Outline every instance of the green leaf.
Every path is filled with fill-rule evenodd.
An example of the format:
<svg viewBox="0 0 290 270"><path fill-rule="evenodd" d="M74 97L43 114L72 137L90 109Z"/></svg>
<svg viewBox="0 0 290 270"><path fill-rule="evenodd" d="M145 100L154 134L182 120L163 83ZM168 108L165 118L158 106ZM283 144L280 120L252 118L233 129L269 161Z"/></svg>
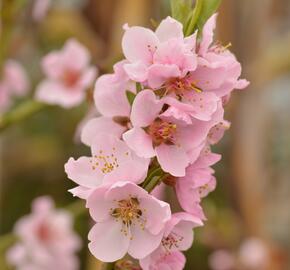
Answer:
<svg viewBox="0 0 290 270"><path fill-rule="evenodd" d="M192 1L186 0L171 0L171 9L172 17L181 22L183 25L185 36L189 36L197 29L201 32L202 29L205 23L217 10L222 0L196 0L194 8L192 6Z"/></svg>
<svg viewBox="0 0 290 270"><path fill-rule="evenodd" d="M170 0L171 8L171 13L172 17L180 22L185 26L188 22L189 21L192 9L192 0Z"/></svg>
<svg viewBox="0 0 290 270"><path fill-rule="evenodd" d="M216 12L219 7L221 3L221 0L202 0L203 4L202 5L201 11L198 18L197 25L198 29L201 31L206 21Z"/></svg>
<svg viewBox="0 0 290 270"><path fill-rule="evenodd" d="M142 86L138 81L136 84L136 90L138 94L141 90L142 92Z"/></svg>
<svg viewBox="0 0 290 270"><path fill-rule="evenodd" d="M190 35L195 31L197 22L201 13L204 1L205 0L196 0L195 6L192 12L188 25L185 26L185 31L184 29L185 36L189 36Z"/></svg>
<svg viewBox="0 0 290 270"><path fill-rule="evenodd" d="M134 93L128 90L127 89L126 94L127 98L130 105L132 105L136 96Z"/></svg>

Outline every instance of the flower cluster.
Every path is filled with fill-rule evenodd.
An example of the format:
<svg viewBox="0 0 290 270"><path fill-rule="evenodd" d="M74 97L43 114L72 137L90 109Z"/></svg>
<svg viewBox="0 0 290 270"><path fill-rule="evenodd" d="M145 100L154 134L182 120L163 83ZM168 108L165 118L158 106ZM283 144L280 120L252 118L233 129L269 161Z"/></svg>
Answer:
<svg viewBox="0 0 290 270"><path fill-rule="evenodd" d="M201 39L197 38L197 33L184 38L182 24L170 17L163 20L154 32L149 29L137 26L131 27L125 25L122 46L125 59L117 63L112 74L101 75L96 83L94 93L95 106L102 116L90 120L83 128L81 134L82 142L91 148L91 156L77 159L70 158L65 166L66 173L78 186L70 190L74 195L86 200L86 205L95 224L89 234L89 249L94 256L104 262L116 261L128 254L139 261L143 270L184 269L185 257L181 252L191 247L193 239L193 228L202 225L205 218L200 201L215 188L216 182L211 166L220 159L220 155L211 152L211 145L219 141L230 124L224 120L224 101L228 99L233 89L241 89L247 86L248 82L240 79L241 65L227 48L213 42L213 32L217 15L213 15L204 26ZM172 213L168 203L158 199L150 192L162 182L174 188L183 212Z"/></svg>
<svg viewBox="0 0 290 270"><path fill-rule="evenodd" d="M79 268L79 263L77 258L75 252L79 250L81 246L81 239L72 231L73 221L72 217L66 210L55 210L54 208L53 201L48 197L40 197L33 202L32 207L32 213L20 219L16 224L14 230L15 234L18 238L19 242L9 249L7 253L7 260L9 264L20 270L24 269L37 270L41 269L44 270L60 269L67 270L75 270Z"/></svg>
<svg viewBox="0 0 290 270"><path fill-rule="evenodd" d="M22 66L18 62L14 60L8 60L4 63L0 81L0 114L8 110L12 103L12 97L21 97L25 95L29 89L29 81L26 73Z"/></svg>

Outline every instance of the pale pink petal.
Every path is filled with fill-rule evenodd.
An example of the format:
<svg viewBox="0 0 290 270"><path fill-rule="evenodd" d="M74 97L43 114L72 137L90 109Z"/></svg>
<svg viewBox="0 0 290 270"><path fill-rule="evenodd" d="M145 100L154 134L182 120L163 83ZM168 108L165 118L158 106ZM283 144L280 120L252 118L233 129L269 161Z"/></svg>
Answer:
<svg viewBox="0 0 290 270"><path fill-rule="evenodd" d="M188 49L188 48L189 47L184 44L183 40L173 39L161 44L160 45L156 51L153 59L155 64L173 65L177 66L181 72L181 75L184 76L190 71L192 71L196 69L197 65L197 56L195 53Z"/></svg>
<svg viewBox="0 0 290 270"><path fill-rule="evenodd" d="M36 94L35 97L38 101L49 104L55 105L59 105L65 108L70 108L78 105L83 101L85 97L85 93L80 89L71 89L67 88L63 85L57 82L45 80L39 84L36 90Z"/></svg>
<svg viewBox="0 0 290 270"><path fill-rule="evenodd" d="M137 223L135 226L131 226L131 234L132 240L130 241L130 245L128 251L128 252L133 258L137 259L141 259L145 257L151 253L153 251L160 245L162 237L163 237L163 233L162 231L158 234L154 235L149 232L146 230L142 230L140 226ZM155 211L152 208L151 211Z"/></svg>
<svg viewBox="0 0 290 270"><path fill-rule="evenodd" d="M208 136L208 142L211 144L215 144L219 142L222 138L224 136L224 132L228 129L229 129L231 124L230 123L229 121L223 120L210 129Z"/></svg>
<svg viewBox="0 0 290 270"><path fill-rule="evenodd" d="M195 52L196 50L197 43L196 45L197 39L197 35L198 31L195 31L193 34L185 38L184 37L184 42L187 46L187 47L190 51Z"/></svg>
<svg viewBox="0 0 290 270"><path fill-rule="evenodd" d="M244 79L240 79L240 81L239 79L237 83L236 83L234 88L237 89L243 89L247 87L250 83L250 82Z"/></svg>
<svg viewBox="0 0 290 270"><path fill-rule="evenodd" d="M149 29L137 26L135 26L127 29L124 34L122 41L122 46L123 52L125 56L128 60L132 62L141 61L146 64L152 63L152 57L158 45L159 41L154 32Z"/></svg>
<svg viewBox="0 0 290 270"><path fill-rule="evenodd" d="M103 115L108 117L119 116L129 116L130 112L130 106L126 96L126 90L128 90L127 80L116 80L114 75L110 74L106 74L98 78L95 85L94 96L94 100L98 111Z"/></svg>
<svg viewBox="0 0 290 270"><path fill-rule="evenodd" d="M108 220L112 218L110 214L111 212L110 208L111 209L114 205L113 201L111 200L106 200L105 196L107 191L107 187L103 186L97 188L92 192L91 193L87 199L87 202L86 207L90 209L89 210L91 217L97 222L103 222Z"/></svg>
<svg viewBox="0 0 290 270"><path fill-rule="evenodd" d="M203 149L200 156L196 162L192 165L196 168L203 168L211 166L218 162L221 158L221 155L219 154L214 153L210 152L210 149L206 148L204 149Z"/></svg>
<svg viewBox="0 0 290 270"><path fill-rule="evenodd" d="M193 119L193 124L189 125L181 126L179 127L178 132L177 143L181 145L183 149L190 150L191 150L200 146L206 140L208 132L211 127L211 125L209 122L205 122L196 120Z"/></svg>
<svg viewBox="0 0 290 270"><path fill-rule="evenodd" d="M167 145L163 144L155 148L158 161L159 162L162 169L166 172L168 172L174 176L184 176L185 174L185 169L189 163L188 157L187 156L185 152L182 148L175 145Z"/></svg>
<svg viewBox="0 0 290 270"><path fill-rule="evenodd" d="M52 0L35 0L34 3L32 12L32 16L35 21L41 21L46 15L51 5Z"/></svg>
<svg viewBox="0 0 290 270"><path fill-rule="evenodd" d="M181 71L179 69L177 65L171 64L154 64L149 67L148 72L148 85L152 88L158 88L162 86L168 79L178 77L181 75Z"/></svg>
<svg viewBox="0 0 290 270"><path fill-rule="evenodd" d="M98 223L93 227L89 233L88 238L91 242L89 244L89 249L92 254L98 259L104 262L112 262L122 258L127 252L129 246L130 238L121 233L122 226L122 222L117 222L112 218L106 222Z"/></svg>
<svg viewBox="0 0 290 270"><path fill-rule="evenodd" d="M74 197L78 197L79 198L84 199L86 200L89 196L91 194L92 190L91 188L81 187L83 186L78 186L74 188L68 190Z"/></svg>
<svg viewBox="0 0 290 270"><path fill-rule="evenodd" d="M151 197L150 195L145 197L140 200L141 202L142 208L146 209L146 218L147 220L145 228L150 232L153 234L158 234L164 229L165 223L169 220L171 216L171 211L170 206L168 203L155 199L152 195Z"/></svg>
<svg viewBox="0 0 290 270"><path fill-rule="evenodd" d="M116 183L110 186L110 187L107 191L104 196L107 201L116 201L124 199L128 199L130 197L135 197L139 200L144 197L148 197L148 192L142 188L135 184L130 182L121 181Z"/></svg>
<svg viewBox="0 0 290 270"><path fill-rule="evenodd" d="M86 68L89 63L90 59L90 54L87 48L83 46L80 42L73 38L72 38L67 41L66 42L61 52L62 54L63 60L65 65L67 69L79 71L85 68Z"/></svg>
<svg viewBox="0 0 290 270"><path fill-rule="evenodd" d="M217 13L213 15L212 15L205 24L203 28L202 34L202 38L199 49L199 53L200 55L204 55L207 51L210 45L212 44L213 40L213 32L216 26Z"/></svg>
<svg viewBox="0 0 290 270"><path fill-rule="evenodd" d="M42 69L44 73L48 78L53 79L60 79L63 73L64 69L64 63L60 52L58 51L55 51L51 52L44 57L41 62Z"/></svg>
<svg viewBox="0 0 290 270"><path fill-rule="evenodd" d="M110 134L115 136L117 137L121 137L122 133L126 130L126 128L120 125L115 122L110 118L106 117L97 117L99 118L94 118L88 121L84 127L83 128L81 136L81 140L84 144L88 145L92 145L96 136L101 133L106 133L110 132Z"/></svg>
<svg viewBox="0 0 290 270"><path fill-rule="evenodd" d="M104 177L104 183L108 184L109 183L115 183L119 181L129 181L138 184L142 183L147 175L148 167L150 159L144 159L140 158L140 161L133 160L127 161L123 163L119 167L108 174ZM128 171L130 171L130 174L128 174Z"/></svg>
<svg viewBox="0 0 290 270"><path fill-rule="evenodd" d="M80 88L84 88L85 89L90 87L93 83L96 78L97 74L97 70L96 67L90 67L86 69L85 69L78 82L77 83Z"/></svg>
<svg viewBox="0 0 290 270"><path fill-rule="evenodd" d="M155 156L155 151L154 151L151 137L141 128L136 127L129 130L123 134L123 138L124 140L127 144L138 156L146 158L150 158L154 156Z"/></svg>
<svg viewBox="0 0 290 270"><path fill-rule="evenodd" d="M185 100L186 102L191 104L193 110L191 114L194 118L204 121L210 121L213 114L217 109L218 105L218 103L220 100L214 93L206 92L196 93L198 92L191 92L186 95Z"/></svg>
<svg viewBox="0 0 290 270"><path fill-rule="evenodd" d="M25 263L27 256L27 251L23 245L24 244L16 244L16 245L7 250L6 256L7 262L11 265L20 265Z"/></svg>
<svg viewBox="0 0 290 270"><path fill-rule="evenodd" d="M131 121L134 127L145 127L150 125L155 119L158 115L163 105L163 102L157 99L153 91L149 90L143 90L136 96L132 106L131 119Z"/></svg>
<svg viewBox="0 0 290 270"><path fill-rule="evenodd" d="M155 32L156 36L158 37L159 41L163 42L168 41L168 40L173 38L182 39L183 37L183 27L181 23L169 16L165 19L163 19L157 28Z"/></svg>
<svg viewBox="0 0 290 270"><path fill-rule="evenodd" d="M191 81L198 87L202 90L205 91L213 90L219 88L224 82L227 75L225 66L221 66L213 68L209 67L205 64L202 64L197 67L197 69L190 74Z"/></svg>
<svg viewBox="0 0 290 270"><path fill-rule="evenodd" d="M72 159L71 157L65 165L65 173L66 171L68 177L76 183L82 186L89 188L96 187L103 183L102 182L104 174L101 171L96 168L94 164L92 164L92 158L86 157L81 157L77 160Z"/></svg>
<svg viewBox="0 0 290 270"><path fill-rule="evenodd" d="M209 264L212 270L231 270L234 268L235 264L235 260L234 255L230 252L226 250L218 250L214 252L209 256Z"/></svg>
<svg viewBox="0 0 290 270"><path fill-rule="evenodd" d="M25 70L24 69L17 61L13 60L7 60L5 63L3 72L4 80L7 85L10 89L11 93L16 96L24 96L27 92L29 89L29 81Z"/></svg>
<svg viewBox="0 0 290 270"><path fill-rule="evenodd" d="M143 82L147 79L148 75L148 69L146 65L143 62L139 61L135 61L137 62L129 63L124 65L124 68L127 74L130 78L132 80L139 82Z"/></svg>

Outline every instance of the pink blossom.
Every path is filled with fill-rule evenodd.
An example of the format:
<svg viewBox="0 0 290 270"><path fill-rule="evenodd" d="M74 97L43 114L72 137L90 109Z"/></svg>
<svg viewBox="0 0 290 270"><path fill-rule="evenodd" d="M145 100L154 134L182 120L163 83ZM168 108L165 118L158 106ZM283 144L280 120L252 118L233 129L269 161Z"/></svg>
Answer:
<svg viewBox="0 0 290 270"><path fill-rule="evenodd" d="M12 97L19 97L23 96L28 93L29 87L29 81L26 73L22 66L18 62L14 60L7 60L4 64L2 74L2 78L0 82L0 112L5 112L10 106L12 102Z"/></svg>
<svg viewBox="0 0 290 270"><path fill-rule="evenodd" d="M154 32L149 29L137 26L130 27L126 27L122 42L122 46L124 54L129 63L124 65L125 70L131 79L139 82L143 82L154 88L160 87L168 78L175 77L183 77L190 71L195 70L197 63L197 58L193 46L187 42L191 40L191 36L184 39L182 24L169 16L163 20Z"/></svg>
<svg viewBox="0 0 290 270"><path fill-rule="evenodd" d="M164 111L164 105L169 104L168 99L158 99L152 91L148 90L142 90L136 97L133 104L130 118L133 126L134 127L123 134L123 138L131 149L135 151L137 155L147 158L157 157L158 162L163 170L175 176L184 176L186 167L191 163L195 161L204 145L209 129L217 122L217 118L222 118L223 110L218 110L212 120L206 122L191 118L190 121L183 121L181 114ZM178 111L184 113L176 105L175 107ZM188 115L184 119L188 119Z"/></svg>
<svg viewBox="0 0 290 270"><path fill-rule="evenodd" d="M261 240L257 238L251 237L253 238L249 238L245 241L244 241L240 247L238 255L240 263L245 267L248 269L265 269L268 263L269 253L266 244Z"/></svg>
<svg viewBox="0 0 290 270"><path fill-rule="evenodd" d="M220 97L227 95L234 89L242 89L248 86L249 82L243 79L239 79L241 72L241 66L234 56L227 48L217 44L213 44L213 33L216 23L217 14L214 14L206 23L203 29L201 42L197 48L198 58L198 65L196 70L190 74L191 79L194 81L196 86L205 91L209 91L213 92Z"/></svg>
<svg viewBox="0 0 290 270"><path fill-rule="evenodd" d="M86 97L86 89L90 87L96 75L96 67L89 66L90 56L88 50L75 39L69 39L61 50L52 52L44 57L42 63L42 68L47 78L38 85L36 93L36 99L42 102L50 104L56 104L66 108L68 108L79 105Z"/></svg>
<svg viewBox="0 0 290 270"><path fill-rule="evenodd" d="M218 250L211 254L209 258L209 265L212 270L233 270L235 265L235 258L233 254L226 250Z"/></svg>
<svg viewBox="0 0 290 270"><path fill-rule="evenodd" d="M128 75L124 72L124 66L128 61L121 61L114 65L114 74L107 74L100 76L97 80L95 85L94 98L97 110L104 116L108 117L121 116L125 117L129 117L130 113L130 105L127 99L126 91L130 91L135 93L135 83L129 79Z"/></svg>
<svg viewBox="0 0 290 270"><path fill-rule="evenodd" d="M46 15L51 5L52 0L35 0L34 3L32 12L32 16L35 21L41 21Z"/></svg>
<svg viewBox="0 0 290 270"><path fill-rule="evenodd" d="M124 68L131 79L138 81L155 90L162 91L166 94L174 94L181 98L190 99L191 93L198 92L210 92L214 93L219 97L227 95L234 89L244 89L249 83L245 80L239 80L241 73L241 66L232 53L225 47L218 45L213 45L213 31L215 27L216 15L215 13L204 26L202 40L198 45L195 33L189 37L184 38L181 24L175 20L169 17L162 21L155 32L143 27L127 27L123 38L122 45L124 54L129 63L124 65Z"/></svg>
<svg viewBox="0 0 290 270"><path fill-rule="evenodd" d="M208 136L208 142L211 144L215 144L219 142L222 138L224 134L225 131L230 128L231 123L230 122L226 120L223 120L217 124L210 129Z"/></svg>
<svg viewBox="0 0 290 270"><path fill-rule="evenodd" d="M163 270L170 269L174 270L183 269L185 262L184 257L177 251L184 251L190 248L192 244L193 240L193 228L197 226L201 226L202 222L198 218L194 218L193 216L186 213L174 213L171 218L167 223L165 229L164 235L161 242L160 246L152 253L140 261L140 264L143 270Z"/></svg>
<svg viewBox="0 0 290 270"><path fill-rule="evenodd" d="M182 208L186 211L192 214L201 219L205 219L202 209L199 204L202 198L208 195L208 193L214 190L216 185L216 180L214 176L213 177L214 170L209 167L219 161L221 157L217 154L212 153L207 149L203 150L200 156L196 162L186 168L186 172L185 176L177 179L175 188L178 200Z"/></svg>
<svg viewBox="0 0 290 270"><path fill-rule="evenodd" d="M160 249L162 248L159 248L155 251L149 256L151 257L147 257L144 259L140 260L140 264L143 270L180 270L184 269L186 261L186 259L183 253L179 251L174 251L169 253L165 253Z"/></svg>
<svg viewBox="0 0 290 270"><path fill-rule="evenodd" d="M45 270L58 269L71 270L78 269L79 263L75 253L80 247L81 242L78 236L72 231L73 223L71 215L67 212L63 210L55 210L52 200L48 197L40 197L33 202L32 209L32 213L20 219L16 224L14 230L15 235L19 238L19 243L9 249L7 253L7 261L18 269L41 269Z"/></svg>
<svg viewBox="0 0 290 270"><path fill-rule="evenodd" d="M92 254L98 259L105 262L115 261L122 258L128 252L133 258L140 259L145 257L158 247L163 236L165 224L171 217L170 207L167 203L158 200L149 194L143 189L135 184L130 182L118 182L110 186L103 186L95 189L88 198L87 203L91 216L96 222L89 234L89 248ZM125 179L130 176L130 171L127 170L121 179Z"/></svg>
<svg viewBox="0 0 290 270"><path fill-rule="evenodd" d="M84 199L97 187L104 184L111 184L118 181L130 181L138 184L142 182L146 176L150 159L141 158L135 155L124 142L111 135L101 133L94 138L94 142L91 147L92 155L91 157L81 157L75 160L71 157L65 165L65 170L69 178L76 182L79 186L69 191L74 195ZM126 171L131 172L125 178L121 178Z"/></svg>

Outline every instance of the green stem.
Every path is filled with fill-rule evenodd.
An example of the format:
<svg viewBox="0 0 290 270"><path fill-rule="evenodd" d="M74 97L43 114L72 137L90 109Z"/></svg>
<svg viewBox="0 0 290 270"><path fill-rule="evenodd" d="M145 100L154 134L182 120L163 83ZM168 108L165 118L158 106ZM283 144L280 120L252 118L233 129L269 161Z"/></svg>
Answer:
<svg viewBox="0 0 290 270"><path fill-rule="evenodd" d="M0 114L0 132L4 130L8 127L13 124L21 121L37 112L46 107L46 105L32 100L28 100L17 106L17 107L1 116Z"/></svg>
<svg viewBox="0 0 290 270"><path fill-rule="evenodd" d="M205 0L196 0L195 9L194 7L193 12L188 25L187 26L185 32L185 36L187 36L191 35L196 25L200 14L202 9L203 1Z"/></svg>
<svg viewBox="0 0 290 270"><path fill-rule="evenodd" d="M159 175L163 173L162 169L158 166L157 168L153 168L151 171L150 170L148 175L142 184L142 187L145 188L149 182L150 182L152 178Z"/></svg>
<svg viewBox="0 0 290 270"><path fill-rule="evenodd" d="M104 270L114 270L115 268L115 263L113 262L111 263L106 263L104 267Z"/></svg>
<svg viewBox="0 0 290 270"><path fill-rule="evenodd" d="M147 193L149 193L154 190L154 188L160 184L164 178L166 178L169 174L163 172L163 174L158 176L154 176L151 180L151 181L143 188L149 192Z"/></svg>
<svg viewBox="0 0 290 270"><path fill-rule="evenodd" d="M7 234L0 236L0 253L2 254L4 251L15 243L16 243L18 239L17 236L13 235L12 233L8 234Z"/></svg>

